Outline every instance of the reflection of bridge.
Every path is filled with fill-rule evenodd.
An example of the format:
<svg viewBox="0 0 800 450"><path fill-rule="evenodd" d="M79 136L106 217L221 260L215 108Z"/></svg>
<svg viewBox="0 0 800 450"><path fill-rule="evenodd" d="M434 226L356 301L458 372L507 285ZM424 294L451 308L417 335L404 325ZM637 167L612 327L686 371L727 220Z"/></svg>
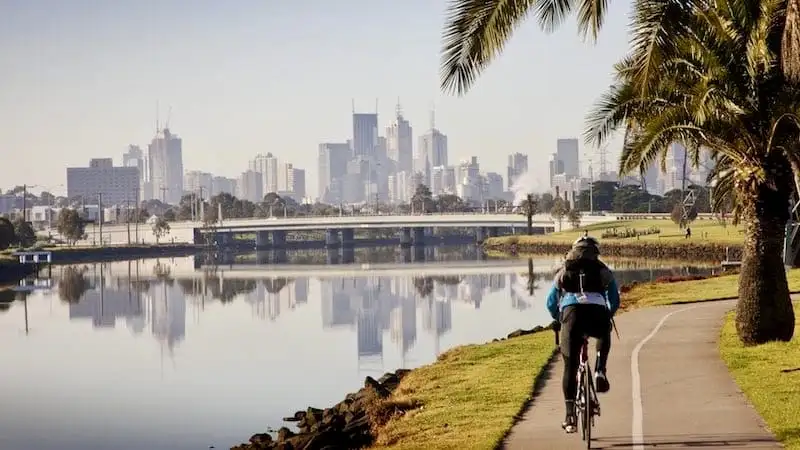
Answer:
<svg viewBox="0 0 800 450"><path fill-rule="evenodd" d="M505 260L491 261L484 261L413 263L344 264L340 265L301 265L295 264L275 265L235 264L223 266L203 266L203 268L221 277L231 279L260 279L272 277L285 277L289 278L310 277L320 279L350 277L390 277L403 276L426 277L492 274L507 274L511 272L525 273L528 269L527 261ZM554 258L552 263L538 261L534 266L534 272L552 272L559 262ZM200 271L189 274L179 274L178 278L191 277L202 278L207 272Z"/></svg>

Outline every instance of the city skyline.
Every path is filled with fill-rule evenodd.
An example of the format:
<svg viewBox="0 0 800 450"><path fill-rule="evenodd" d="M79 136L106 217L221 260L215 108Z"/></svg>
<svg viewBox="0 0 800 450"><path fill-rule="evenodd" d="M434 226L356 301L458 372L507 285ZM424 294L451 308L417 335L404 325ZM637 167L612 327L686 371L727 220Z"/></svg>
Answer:
<svg viewBox="0 0 800 450"><path fill-rule="evenodd" d="M338 142L351 124L348 115L354 97L357 110L372 110L377 97L379 118L392 117L396 97L401 97L406 117L421 130L434 104L439 125L450 136L451 161L477 155L483 166L503 174L507 155L517 152L529 155L536 176L545 177L547 168L533 163L552 154L552 142L561 137L580 136L586 112L608 83L611 64L626 51L625 4L614 4L604 33L598 45L585 45L566 28L549 37L534 26L523 27L507 50L507 57L492 68L465 99L440 94L438 87L439 48L444 5L416 1L399 5L375 6L360 0L334 8L320 3L311 8L241 1L226 5L196 5L189 14L178 2L160 2L157 16L147 2L132 4L113 2L99 7L81 3L68 7L53 1L4 5L1 50L4 55L0 77L5 87L0 106L0 146L21 156L15 169L0 172L6 184L43 184L63 177L62 169L108 154L119 154L129 142L143 146L153 134L156 101L161 103L163 117L172 106L171 126L184 140L184 167L237 177L255 153L291 154L294 165L308 169L308 192L317 193L316 152L319 142ZM330 26L339 29L335 36L313 32ZM412 19L420 24L412 29L400 25ZM595 68L595 76L585 77L586 67ZM387 14L398 19L387 24Z"/></svg>

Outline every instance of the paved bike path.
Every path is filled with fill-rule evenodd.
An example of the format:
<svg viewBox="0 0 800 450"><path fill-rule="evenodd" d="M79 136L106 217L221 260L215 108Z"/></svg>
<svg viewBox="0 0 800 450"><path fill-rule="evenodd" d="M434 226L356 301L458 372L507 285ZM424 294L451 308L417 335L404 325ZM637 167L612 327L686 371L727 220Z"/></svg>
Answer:
<svg viewBox="0 0 800 450"><path fill-rule="evenodd" d="M602 416L596 418L591 448L622 449L673 448L716 448L724 446L748 449L778 449L783 448L765 427L762 420L737 388L718 352L718 336L725 313L735 306L734 300L676 306L645 308L623 314L616 318L620 339L613 335L611 354L608 365L611 391L599 395ZM579 433L566 435L560 427L564 412L561 378L563 367L560 355L551 366L544 385L504 443L506 449L558 449L587 448ZM590 340L590 352L594 355L594 343Z"/></svg>

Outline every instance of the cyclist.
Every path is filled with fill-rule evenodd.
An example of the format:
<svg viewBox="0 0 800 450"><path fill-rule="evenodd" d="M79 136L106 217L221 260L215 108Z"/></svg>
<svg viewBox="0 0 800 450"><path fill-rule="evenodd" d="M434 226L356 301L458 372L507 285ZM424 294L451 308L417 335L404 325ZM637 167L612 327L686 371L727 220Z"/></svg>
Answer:
<svg viewBox="0 0 800 450"><path fill-rule="evenodd" d="M575 241L562 266L557 272L552 286L547 297L547 307L553 319L561 324L560 343L564 364L562 385L566 409L566 417L561 427L568 433L577 432L577 421L575 407L575 400L577 392L577 374L580 361L580 352L585 334L596 339L597 357L595 371L595 381L596 391L600 393L608 392L610 385L606 371L606 366L610 350L612 325L611 320L619 306L620 302L617 284L610 269L599 260L600 249L597 240L586 234Z"/></svg>

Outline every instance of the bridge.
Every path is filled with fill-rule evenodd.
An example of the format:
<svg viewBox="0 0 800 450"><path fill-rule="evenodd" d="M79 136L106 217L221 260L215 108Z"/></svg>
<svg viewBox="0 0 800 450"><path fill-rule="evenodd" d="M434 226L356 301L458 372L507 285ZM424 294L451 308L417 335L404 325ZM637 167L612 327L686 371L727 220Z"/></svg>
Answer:
<svg viewBox="0 0 800 450"><path fill-rule="evenodd" d="M487 237L525 232L527 228L527 217L520 214L473 214L457 213L453 214L390 215L309 217L224 220L211 226L201 226L193 228L194 242L200 244L210 240L220 247L229 247L233 245L237 234L255 234L255 249L283 248L287 246L286 233L293 231L309 231L322 230L326 232L325 245L329 248L352 246L356 244L355 230L399 229L398 239L401 246L423 246L431 233L429 230L443 228L470 228L475 230L475 240L480 243ZM555 231L558 225L550 215L539 214L532 217L532 227L537 235ZM613 221L614 217L599 215L583 217L581 221L582 225ZM561 224L561 228L571 228L565 219Z"/></svg>
<svg viewBox="0 0 800 450"><path fill-rule="evenodd" d="M388 214L374 215L314 216L237 219L225 219L209 226L197 221L182 221L170 222L170 232L160 242L188 243L197 242L207 243L204 235L218 233L216 243L230 245L236 235L252 235L263 231L261 242L263 248L273 248L272 242L264 246L271 233L277 232L278 244L287 231L331 231L330 242L327 235L325 240L339 247L356 230L400 229L394 243L413 242L415 237L431 236L427 230L423 236L417 229L428 230L435 228L469 228L475 231L475 239L481 241L486 237L497 234L523 233L527 232L527 217L521 214L491 213L435 213L437 214L397 215ZM104 224L101 230L95 223L86 227L86 239L79 243L120 245L132 242L144 244L156 243L150 224ZM548 214L533 215L533 231L540 234L559 230L559 224ZM612 213L584 214L580 222L583 226L620 219ZM561 225L564 230L572 228L565 218ZM254 247L250 241L249 248Z"/></svg>

